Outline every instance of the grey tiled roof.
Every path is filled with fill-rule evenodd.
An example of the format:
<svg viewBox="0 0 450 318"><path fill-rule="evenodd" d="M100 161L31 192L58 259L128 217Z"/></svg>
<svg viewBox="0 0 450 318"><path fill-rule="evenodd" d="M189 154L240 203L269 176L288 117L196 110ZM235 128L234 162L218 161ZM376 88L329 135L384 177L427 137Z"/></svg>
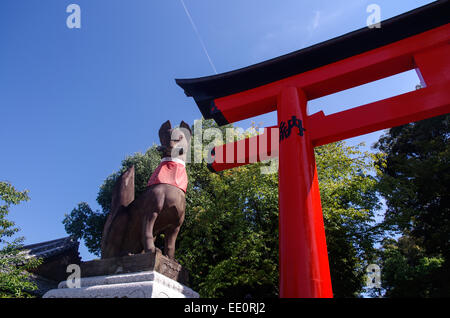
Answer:
<svg viewBox="0 0 450 318"><path fill-rule="evenodd" d="M68 236L70 237L66 237L54 240L24 246L22 251L30 257L37 257L45 259L53 256L61 254L66 251L74 248L78 249L78 241L72 237Z"/></svg>

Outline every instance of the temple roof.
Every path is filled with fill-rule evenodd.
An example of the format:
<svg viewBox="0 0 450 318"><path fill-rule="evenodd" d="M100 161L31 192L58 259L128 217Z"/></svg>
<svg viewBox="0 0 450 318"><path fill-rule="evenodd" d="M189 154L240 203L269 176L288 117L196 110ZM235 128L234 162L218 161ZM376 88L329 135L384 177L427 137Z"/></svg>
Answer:
<svg viewBox="0 0 450 318"><path fill-rule="evenodd" d="M187 96L192 96L196 102L205 119L213 118L221 125L227 123L219 111L212 113L214 99L230 95L251 89L339 61L398 41L424 32L449 23L450 19L450 0L440 0L381 22L381 28L370 28L366 27L309 47L247 67L217 75L190 79L176 79L176 83L183 88Z"/></svg>
<svg viewBox="0 0 450 318"><path fill-rule="evenodd" d="M70 237L66 237L54 240L33 244L24 246L23 251L30 257L36 257L46 259L50 258L50 257L62 254L65 252L74 248L78 251L78 245L79 245L78 241L73 238L69 236Z"/></svg>

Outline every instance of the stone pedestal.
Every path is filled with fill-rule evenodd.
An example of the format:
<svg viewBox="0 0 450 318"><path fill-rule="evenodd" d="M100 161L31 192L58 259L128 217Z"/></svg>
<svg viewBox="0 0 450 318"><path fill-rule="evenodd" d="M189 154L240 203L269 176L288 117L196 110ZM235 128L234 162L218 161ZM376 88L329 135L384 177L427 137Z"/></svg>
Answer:
<svg viewBox="0 0 450 318"><path fill-rule="evenodd" d="M177 262L162 255L159 250L155 254L150 253L90 261L80 263L80 288L68 288L66 281L62 281L57 288L49 291L42 297L47 298L162 298L198 298L199 294L187 287L188 281L188 272L184 269Z"/></svg>
<svg viewBox="0 0 450 318"><path fill-rule="evenodd" d="M100 276L88 277L80 279L80 288L67 288L66 281L61 282L57 289L49 290L42 298L197 298L200 296L191 289L155 271L146 271L142 272L121 274Z"/></svg>

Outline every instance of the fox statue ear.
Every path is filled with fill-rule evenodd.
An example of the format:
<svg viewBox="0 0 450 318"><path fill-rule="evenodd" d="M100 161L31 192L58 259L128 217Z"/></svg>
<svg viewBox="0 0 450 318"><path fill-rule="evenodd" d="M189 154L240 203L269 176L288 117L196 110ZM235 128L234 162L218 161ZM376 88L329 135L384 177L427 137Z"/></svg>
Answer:
<svg viewBox="0 0 450 318"><path fill-rule="evenodd" d="M189 132L189 136L186 136L186 138L190 140L191 136L192 136L192 132L189 125L183 121L181 121L180 126L180 128L184 128L185 129Z"/></svg>
<svg viewBox="0 0 450 318"><path fill-rule="evenodd" d="M172 127L170 120L167 120L166 122L162 124L159 130L159 135L160 141L162 145L168 145L170 141L171 136L170 135L170 130Z"/></svg>

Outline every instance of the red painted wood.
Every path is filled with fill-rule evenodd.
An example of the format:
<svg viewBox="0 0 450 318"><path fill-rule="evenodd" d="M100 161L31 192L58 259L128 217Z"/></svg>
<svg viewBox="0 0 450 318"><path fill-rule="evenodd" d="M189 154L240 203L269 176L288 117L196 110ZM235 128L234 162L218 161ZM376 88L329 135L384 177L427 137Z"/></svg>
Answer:
<svg viewBox="0 0 450 318"><path fill-rule="evenodd" d="M252 163L259 162L278 157L278 153L279 131L277 126L274 126L265 128L262 134L234 142L214 147L214 161L211 165L213 169L217 172Z"/></svg>
<svg viewBox="0 0 450 318"><path fill-rule="evenodd" d="M279 143L266 143L262 141L271 131L274 136L278 131L278 127L269 127L265 134L215 148L215 161L211 168L218 171L279 156L280 297L332 297L332 292L318 180L313 148L317 146L387 128L444 114L450 113L450 70L449 57L450 24L441 27L353 57L250 90L214 100L216 105L230 123L272 111L278 110L278 124L286 122L294 116L301 120L306 130L303 136L297 135L294 129L290 137L284 139ZM426 86L422 89L326 116L321 112L306 116L306 101L415 68ZM268 147L267 156L261 156L261 148Z"/></svg>
<svg viewBox="0 0 450 318"><path fill-rule="evenodd" d="M450 81L429 86L422 89L344 111L326 116L321 112L308 117L308 126L311 127L310 137L314 146L318 146L337 141L412 122L448 113L450 112ZM212 166L215 171L221 171L247 164L261 161L257 153L247 146L251 143L266 144L260 140L268 137L259 136L251 137L252 141L239 141L246 144L239 163L237 158L231 163L213 161ZM272 143L266 142L269 156L263 160L278 157L278 139L274 139ZM227 150L223 148L230 147L225 145L214 148L218 158L225 158L222 154ZM266 127L264 135L277 130L277 126Z"/></svg>
<svg viewBox="0 0 450 318"><path fill-rule="evenodd" d="M428 86L445 82L450 80L450 45L448 42L442 46L438 46L428 50L422 51L414 55L414 61L420 77L424 83Z"/></svg>
<svg viewBox="0 0 450 318"><path fill-rule="evenodd" d="M320 113L310 119L310 124L314 129L312 138L314 146L318 146L329 143L365 134L379 130L397 126L412 122L421 120L448 113L450 112L450 81L439 85L436 85L369 104L326 116L322 113Z"/></svg>
<svg viewBox="0 0 450 318"><path fill-rule="evenodd" d="M377 49L361 54L300 74L247 91L216 99L215 104L229 123L245 119L276 110L277 97L283 87L288 87L292 86L302 88L309 100L317 98L360 85L416 68L414 57L424 51L447 44L450 39L450 23L443 26Z"/></svg>
<svg viewBox="0 0 450 318"><path fill-rule="evenodd" d="M289 298L332 297L332 292L322 214L313 147L309 138L309 128L307 127L303 136L298 136L296 128L292 129L290 136L280 141L279 190L279 233L280 297ZM303 92L294 87L288 87L281 91L278 104L278 125L283 121L287 123L294 116L302 121L306 120L306 97Z"/></svg>

